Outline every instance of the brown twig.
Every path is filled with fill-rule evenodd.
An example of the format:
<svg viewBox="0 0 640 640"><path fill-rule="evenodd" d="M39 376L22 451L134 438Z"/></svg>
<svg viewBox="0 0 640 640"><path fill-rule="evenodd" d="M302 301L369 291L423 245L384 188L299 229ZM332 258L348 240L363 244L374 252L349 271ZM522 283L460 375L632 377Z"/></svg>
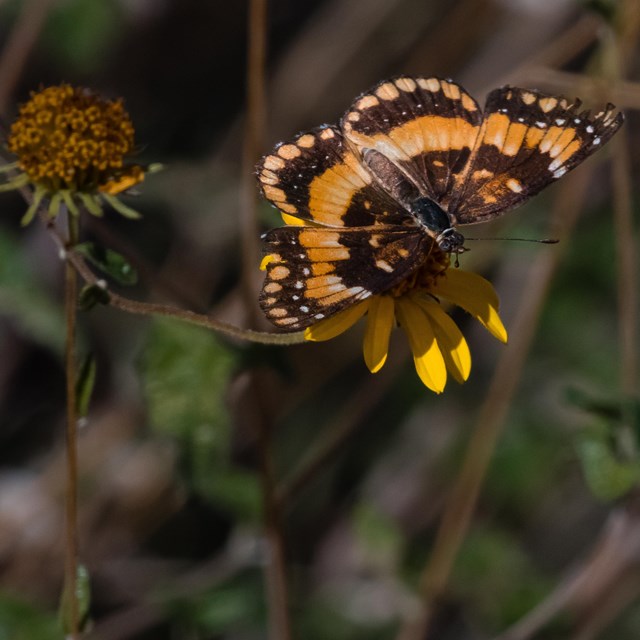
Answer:
<svg viewBox="0 0 640 640"><path fill-rule="evenodd" d="M255 178L255 166L263 149L263 143L265 124L265 68L266 46L266 21L267 4L266 0L251 0L249 4L247 68L247 104L242 166L240 215L242 247L242 284L245 306L250 326L255 326L257 322L256 306L257 294L255 283L256 262L259 254L259 227L257 217L257 184Z"/></svg>
<svg viewBox="0 0 640 640"><path fill-rule="evenodd" d="M242 168L241 213L242 254L243 258L242 285L246 310L250 326L257 324L255 280L253 276L258 253L259 228L257 218L257 195L253 169L262 151L265 123L265 68L267 25L267 0L249 0L248 30L247 107ZM284 536L280 506L276 498L276 481L273 462L272 439L273 422L268 407L264 383L259 371L250 371L250 385L257 409L255 421L260 465L260 479L262 491L264 529L268 544L268 556L265 563L265 576L270 640L291 640L292 634L289 607L289 596Z"/></svg>
<svg viewBox="0 0 640 640"><path fill-rule="evenodd" d="M305 342L304 332L300 332L288 334L275 334L240 328L224 322L216 320L207 315L194 312L163 304L136 301L107 290L106 282L96 277L87 265L82 256L73 251L68 251L66 257L86 282L93 285L99 286L107 291L109 299L108 305L136 315L156 316L176 319L191 324L209 329L230 337L265 344L285 345L296 344Z"/></svg>
<svg viewBox="0 0 640 640"><path fill-rule="evenodd" d="M531 640L556 616L563 610L569 610L577 622L579 629L573 638L583 640L594 638L620 609L629 602L630 596L637 596L640 586L640 500L635 494L626 506L613 511L592 551L582 564L574 569L536 608L499 636L496 640Z"/></svg>
<svg viewBox="0 0 640 640"><path fill-rule="evenodd" d="M628 135L624 131L613 140L613 196L617 266L617 284L619 329L621 390L628 395L636 393L638 386L637 336L638 320L638 267L636 253L636 239L633 221L631 166ZM640 30L640 16L636 2L627 1L622 4L618 14L619 35L612 31L608 41L611 57L614 61L614 68L609 71L612 83L615 87L625 74L625 69L632 53L637 45L637 37Z"/></svg>

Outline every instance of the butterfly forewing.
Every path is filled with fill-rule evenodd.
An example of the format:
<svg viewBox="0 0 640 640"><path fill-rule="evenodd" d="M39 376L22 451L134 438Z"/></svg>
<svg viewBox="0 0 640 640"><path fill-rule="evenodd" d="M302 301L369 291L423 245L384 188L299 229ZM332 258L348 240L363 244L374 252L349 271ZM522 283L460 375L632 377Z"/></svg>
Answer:
<svg viewBox="0 0 640 640"><path fill-rule="evenodd" d="M273 152L262 159L257 168L258 180L264 195L283 213L324 226L337 227L365 226L380 222L394 223L409 215L374 181L370 172L347 146L339 129L335 127L325 126L300 135L291 142L278 145Z"/></svg>
<svg viewBox="0 0 640 640"><path fill-rule="evenodd" d="M401 77L381 83L357 99L342 119L341 125L346 139L358 150L365 164L372 166L374 175L390 192L394 192L392 180L398 180L398 173L404 176L410 186L404 186L406 193L394 194L408 205L419 197L426 196L445 206L460 174L466 166L480 128L482 113L474 99L457 84L436 78L419 78Z"/></svg>
<svg viewBox="0 0 640 640"><path fill-rule="evenodd" d="M622 123L624 117L611 106L593 116L579 110L580 102L571 104L564 98L544 95L538 92L505 86L490 93L487 100L481 134L470 160L463 185L452 197L448 211L454 223L467 224L494 218L519 205L574 168L610 139Z"/></svg>

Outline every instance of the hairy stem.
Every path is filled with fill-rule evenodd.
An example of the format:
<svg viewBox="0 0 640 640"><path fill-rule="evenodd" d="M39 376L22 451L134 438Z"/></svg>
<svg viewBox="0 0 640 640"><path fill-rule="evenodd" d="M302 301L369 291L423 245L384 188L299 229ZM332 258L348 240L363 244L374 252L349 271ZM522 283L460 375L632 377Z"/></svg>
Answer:
<svg viewBox="0 0 640 640"><path fill-rule="evenodd" d="M78 533L77 525L78 505L77 489L78 483L77 436L76 362L76 352L77 292L78 286L76 269L68 260L65 265L65 308L66 330L65 359L66 383L66 410L67 414L66 437L67 482L66 491L66 551L65 574L65 604L69 627L68 632L71 640L79 639L79 604L77 595ZM71 249L78 241L78 219L69 213L68 236L68 245Z"/></svg>

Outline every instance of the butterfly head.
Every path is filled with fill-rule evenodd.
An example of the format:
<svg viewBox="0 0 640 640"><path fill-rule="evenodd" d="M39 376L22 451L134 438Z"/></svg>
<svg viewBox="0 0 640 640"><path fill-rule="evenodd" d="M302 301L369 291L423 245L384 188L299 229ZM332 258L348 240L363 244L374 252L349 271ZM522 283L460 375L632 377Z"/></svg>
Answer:
<svg viewBox="0 0 640 640"><path fill-rule="evenodd" d="M457 254L462 253L468 250L464 245L465 240L464 236L455 229L451 227L445 229L435 237L435 240L441 250L446 253L455 253Z"/></svg>
<svg viewBox="0 0 640 640"><path fill-rule="evenodd" d="M411 204L411 212L417 220L435 240L441 250L446 253L461 253L465 251L464 242L464 236L455 229L451 224L448 214L435 202L429 198L425 197L420 197Z"/></svg>

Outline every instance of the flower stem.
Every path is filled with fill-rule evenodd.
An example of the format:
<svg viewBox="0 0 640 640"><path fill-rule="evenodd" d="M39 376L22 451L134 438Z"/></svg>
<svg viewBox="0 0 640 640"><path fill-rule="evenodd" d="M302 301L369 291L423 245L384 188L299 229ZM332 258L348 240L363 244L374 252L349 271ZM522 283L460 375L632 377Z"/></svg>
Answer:
<svg viewBox="0 0 640 640"><path fill-rule="evenodd" d="M458 555L470 526L484 480L500 436L528 354L548 291L563 254L565 243L560 247L540 252L531 266L527 282L523 289L527 293L522 299L510 332L511 340L498 365L468 444L460 472L449 495L430 560L422 575L424 609L405 623L397 636L397 640L421 640L428 637L438 610L438 606L446 591ZM566 180L555 201L552 217L552 236L567 239L584 205L589 178L587 167Z"/></svg>
<svg viewBox="0 0 640 640"><path fill-rule="evenodd" d="M78 503L77 495L78 475L77 450L77 412L76 389L76 348L75 344L77 315L77 273L72 263L67 261L65 265L65 308L66 330L65 360L66 382L66 409L67 415L66 438L67 483L66 490L66 551L65 574L65 593L64 606L69 607L64 618L69 623L68 636L71 640L79 639L79 604L77 594L78 539L77 521ZM68 244L70 248L77 244L78 236L78 218L68 213Z"/></svg>

